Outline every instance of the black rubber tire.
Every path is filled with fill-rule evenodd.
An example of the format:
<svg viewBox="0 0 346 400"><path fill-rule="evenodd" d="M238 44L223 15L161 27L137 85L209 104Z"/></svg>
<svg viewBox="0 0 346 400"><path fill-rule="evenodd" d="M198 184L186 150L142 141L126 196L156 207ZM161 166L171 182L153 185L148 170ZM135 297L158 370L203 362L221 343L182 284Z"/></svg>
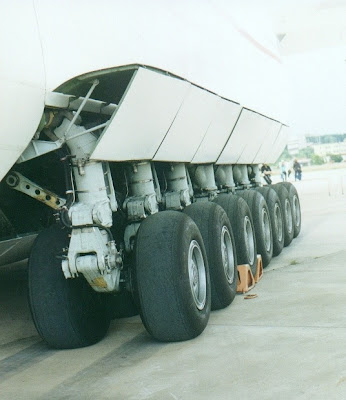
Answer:
<svg viewBox="0 0 346 400"><path fill-rule="evenodd" d="M56 257L62 254L62 249L69 246L68 231L55 224L39 234L34 243L29 260L28 273L29 295L29 303L33 319L37 330L41 337L52 347L62 349L85 347L94 344L104 337L110 324L110 320L103 302L103 297L92 289L84 278L65 279L61 266L61 258Z"/></svg>
<svg viewBox="0 0 346 400"><path fill-rule="evenodd" d="M200 231L205 247L208 260L211 286L211 309L215 310L224 308L231 304L235 297L237 286L237 260L235 243L232 228L229 220L223 208L217 204L212 202L197 202L185 208L184 213L193 219ZM226 252L228 249L228 259L222 252L222 247ZM224 263L226 258L227 264ZM226 272L226 268L230 269Z"/></svg>
<svg viewBox="0 0 346 400"><path fill-rule="evenodd" d="M138 231L135 246L135 254L136 260L134 277L135 287L140 305L140 314L144 325L149 333L157 340L170 342L188 340L193 338L202 333L208 323L211 306L211 296L209 271L206 253L201 235L196 225L192 219L183 213L175 211L164 211L150 216L142 222ZM200 248L199 254L203 264L205 289L203 299L199 309L196 305L189 278L189 265L188 265L190 245L197 244Z"/></svg>
<svg viewBox="0 0 346 400"><path fill-rule="evenodd" d="M224 209L232 225L236 245L237 259L239 265L246 264L248 263L254 276L256 274L257 266L257 252L255 232L251 212L245 200L236 195L228 194L220 194L214 201ZM245 231L244 226L245 222L248 230Z"/></svg>
<svg viewBox="0 0 346 400"><path fill-rule="evenodd" d="M284 246L284 235L283 228L284 224L283 215L281 207L281 203L277 194L275 190L273 190L271 186L262 187L256 188L264 197L267 203L270 218L271 222L273 239L273 256L277 256L281 253Z"/></svg>
<svg viewBox="0 0 346 400"><path fill-rule="evenodd" d="M255 231L256 242L257 248L257 253L261 255L262 259L263 268L266 268L269 264L272 258L273 254L273 239L272 230L269 213L268 207L265 199L262 194L255 190L246 190L238 191L237 195L241 196L247 203L250 209L252 215Z"/></svg>
<svg viewBox="0 0 346 400"><path fill-rule="evenodd" d="M275 190L280 200L283 217L284 223L284 247L289 246L293 239L294 231L294 225L292 207L292 203L287 190L284 185L278 184L274 184L276 185L271 185L272 189Z"/></svg>
<svg viewBox="0 0 346 400"><path fill-rule="evenodd" d="M296 238L299 234L301 230L301 209L300 205L299 196L295 186L290 182L282 182L278 184L280 184L286 187L287 191L288 189L289 196L291 200L293 208L294 233L294 238Z"/></svg>

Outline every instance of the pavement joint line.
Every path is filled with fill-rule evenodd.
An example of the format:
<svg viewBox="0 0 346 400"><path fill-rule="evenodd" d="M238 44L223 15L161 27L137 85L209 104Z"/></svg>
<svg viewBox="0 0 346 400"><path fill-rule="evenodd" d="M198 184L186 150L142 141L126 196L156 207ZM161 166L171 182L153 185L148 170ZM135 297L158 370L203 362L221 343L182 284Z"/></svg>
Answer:
<svg viewBox="0 0 346 400"><path fill-rule="evenodd" d="M291 268L300 266L303 264L310 263L317 260L324 258L326 256L322 256L320 257L313 258L306 260L304 260L295 264L289 264L276 266L271 268L267 269L264 270L264 275L267 273L274 271L280 271L285 268L285 272L297 272L299 271L286 270L287 268ZM303 271L305 272L309 272L313 273L320 272L325 272L325 270L317 271L311 271L308 267ZM333 267L336 268L343 268L343 266L337 265ZM326 268L324 265L322 268Z"/></svg>
<svg viewBox="0 0 346 400"><path fill-rule="evenodd" d="M27 342L33 341L33 343L31 344L37 343L42 341L42 339L36 335L32 335L34 336L30 336L23 338L0 344L0 350L4 348L7 349L9 345L10 346L13 346L25 344Z"/></svg>
<svg viewBox="0 0 346 400"><path fill-rule="evenodd" d="M311 329L346 329L346 326L308 326L292 325L288 326L284 326L264 325L236 325L218 324L212 323L210 321L208 325L218 327L222 327L243 328L251 327L258 328L264 328L285 329L292 329L296 328Z"/></svg>

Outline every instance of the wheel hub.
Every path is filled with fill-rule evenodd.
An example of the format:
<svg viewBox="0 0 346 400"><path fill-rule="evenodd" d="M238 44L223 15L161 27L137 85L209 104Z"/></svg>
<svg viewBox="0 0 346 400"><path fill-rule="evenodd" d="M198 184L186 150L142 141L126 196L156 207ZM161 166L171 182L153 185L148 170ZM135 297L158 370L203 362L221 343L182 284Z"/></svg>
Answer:
<svg viewBox="0 0 346 400"><path fill-rule="evenodd" d="M262 227L264 234L264 239L266 251L269 252L271 248L271 235L269 218L267 212L265 208L262 208Z"/></svg>
<svg viewBox="0 0 346 400"><path fill-rule="evenodd" d="M277 233L277 237L280 243L283 239L283 233L282 216L280 208L278 204L276 202L274 210L274 220L275 228Z"/></svg>
<svg viewBox="0 0 346 400"><path fill-rule="evenodd" d="M293 211L295 218L295 223L298 228L300 224L300 222L301 214L299 201L297 196L295 195L294 194L293 203Z"/></svg>
<svg viewBox="0 0 346 400"><path fill-rule="evenodd" d="M250 264L253 264L255 259L254 240L254 236L252 228L251 222L248 216L246 216L244 220L244 231L245 239L246 251L248 258Z"/></svg>
<svg viewBox="0 0 346 400"><path fill-rule="evenodd" d="M193 274L192 283L194 288L196 288L198 285L199 278L198 273L197 267L195 262L193 260L192 262L192 276Z"/></svg>
<svg viewBox="0 0 346 400"><path fill-rule="evenodd" d="M230 284L234 281L234 270L235 266L234 259L234 254L233 247L231 239L230 234L227 227L223 226L221 234L221 251L222 259L224 270L227 280Z"/></svg>
<svg viewBox="0 0 346 400"><path fill-rule="evenodd" d="M289 233L291 233L293 228L292 215L292 209L290 203L288 199L286 199L285 203L286 215L286 219L287 229Z"/></svg>
<svg viewBox="0 0 346 400"><path fill-rule="evenodd" d="M197 241L193 240L190 244L188 256L188 268L189 278L191 290L196 307L200 310L202 310L206 304L207 292L207 284L206 271L203 257L201 249Z"/></svg>

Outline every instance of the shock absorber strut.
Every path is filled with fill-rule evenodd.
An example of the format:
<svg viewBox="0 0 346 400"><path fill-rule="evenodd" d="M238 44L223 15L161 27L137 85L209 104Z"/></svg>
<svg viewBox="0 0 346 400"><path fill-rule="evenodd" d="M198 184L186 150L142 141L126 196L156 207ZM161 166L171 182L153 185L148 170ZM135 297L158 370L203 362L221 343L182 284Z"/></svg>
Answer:
<svg viewBox="0 0 346 400"><path fill-rule="evenodd" d="M123 207L127 212L128 220L130 223L126 226L124 237L126 251L131 251L133 242L132 239L136 234L140 225L140 222L149 215L157 213L159 211L157 191L159 193L159 188L155 191L154 179L157 174L153 174L154 168L149 161L130 163L126 171L126 176L129 183L130 195L124 202ZM158 187L158 182L155 183Z"/></svg>
<svg viewBox="0 0 346 400"><path fill-rule="evenodd" d="M95 290L101 292L111 292L119 290L120 271L122 266L122 257L116 246L109 229L112 225L112 212L117 211L117 206L111 179L108 179L109 169L108 164L90 160L90 155L94 149L97 140L95 136L83 127L75 124L75 117L71 121L66 117L61 124L54 132L57 137L65 140L72 156L71 160L75 184L76 201L68 210L68 216L71 222L71 239L66 259L62 263L63 272L66 278L76 278L81 272Z"/></svg>

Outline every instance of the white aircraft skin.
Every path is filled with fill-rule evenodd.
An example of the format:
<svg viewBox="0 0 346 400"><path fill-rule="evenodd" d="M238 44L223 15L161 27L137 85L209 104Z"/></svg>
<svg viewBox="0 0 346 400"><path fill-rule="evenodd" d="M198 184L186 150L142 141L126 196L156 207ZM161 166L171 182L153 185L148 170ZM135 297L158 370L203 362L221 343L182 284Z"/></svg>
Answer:
<svg viewBox="0 0 346 400"><path fill-rule="evenodd" d="M45 106L45 96L67 80L89 71L132 64L148 65L177 75L197 85L273 119L287 124L283 70L274 35L247 14L246 24L232 6L226 7L217 1L212 2L192 0L187 2L157 1L135 1L125 2L104 0L93 3L83 1L9 0L2 3L4 11L0 15L0 50L2 57L0 72L1 131L0 136L0 180L5 175L27 146L37 129Z"/></svg>

